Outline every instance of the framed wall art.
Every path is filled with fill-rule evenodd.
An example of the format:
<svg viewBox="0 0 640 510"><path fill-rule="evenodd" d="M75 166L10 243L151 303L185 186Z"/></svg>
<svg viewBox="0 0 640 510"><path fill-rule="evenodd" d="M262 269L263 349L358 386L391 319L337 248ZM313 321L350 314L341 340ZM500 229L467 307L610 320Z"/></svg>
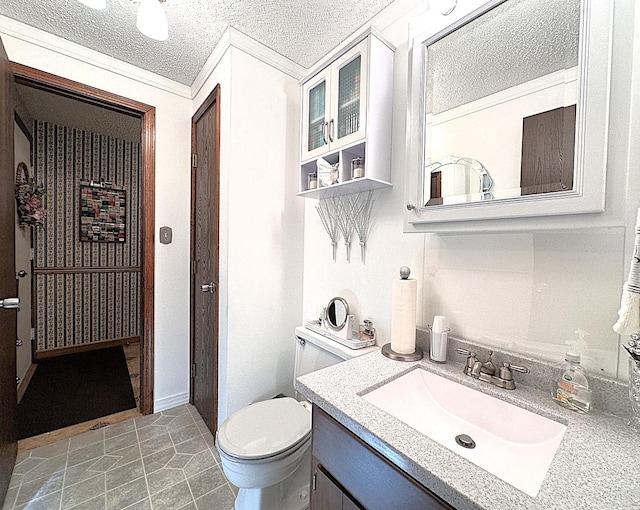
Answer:
<svg viewBox="0 0 640 510"><path fill-rule="evenodd" d="M125 242L126 194L124 189L106 182L80 181L80 241L89 242L112 242L121 243Z"/></svg>

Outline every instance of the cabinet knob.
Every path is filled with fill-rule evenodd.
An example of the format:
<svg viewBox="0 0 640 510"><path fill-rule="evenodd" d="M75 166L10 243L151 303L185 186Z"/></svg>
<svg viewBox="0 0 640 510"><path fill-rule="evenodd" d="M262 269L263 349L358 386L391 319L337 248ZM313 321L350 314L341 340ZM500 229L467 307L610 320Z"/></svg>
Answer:
<svg viewBox="0 0 640 510"><path fill-rule="evenodd" d="M416 208L415 204L411 202L408 202L406 205L406 207L408 211L415 210Z"/></svg>

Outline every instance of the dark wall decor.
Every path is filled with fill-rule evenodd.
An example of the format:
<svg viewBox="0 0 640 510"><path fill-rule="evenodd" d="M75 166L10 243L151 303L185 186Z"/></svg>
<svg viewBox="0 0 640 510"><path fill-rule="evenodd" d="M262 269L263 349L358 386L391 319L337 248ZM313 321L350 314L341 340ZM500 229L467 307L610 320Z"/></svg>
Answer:
<svg viewBox="0 0 640 510"><path fill-rule="evenodd" d="M141 297L140 250L140 143L124 140L36 120L34 148L35 155L34 170L36 177L47 189L46 201L47 215L44 229L38 229L34 236L35 316L36 358L67 351L74 347L125 339L138 340L141 331L140 316ZM116 209L115 203L106 207L106 219L112 219L126 235L114 242L83 242L80 235L82 193L78 191L79 182L109 183L119 184L116 190L103 187L88 187L102 191L117 191L105 195L115 199L125 194L127 202ZM116 237L116 231L105 228L104 232L92 232L99 235Z"/></svg>
<svg viewBox="0 0 640 510"><path fill-rule="evenodd" d="M121 187L117 187L105 182L95 183L91 181L81 180L80 185L80 241L107 242L125 242L126 197L125 190Z"/></svg>

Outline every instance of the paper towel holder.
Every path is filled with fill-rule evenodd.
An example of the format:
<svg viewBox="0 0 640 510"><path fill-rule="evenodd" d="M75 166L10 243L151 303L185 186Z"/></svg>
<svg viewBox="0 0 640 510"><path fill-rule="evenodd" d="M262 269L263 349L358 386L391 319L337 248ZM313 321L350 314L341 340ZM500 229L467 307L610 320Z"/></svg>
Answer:
<svg viewBox="0 0 640 510"><path fill-rule="evenodd" d="M387 357L393 360L398 361L406 361L408 362L417 361L423 358L423 352L421 348L416 345L414 353L405 354L397 353L391 349L391 343L383 344L382 350L382 354Z"/></svg>
<svg viewBox="0 0 640 510"><path fill-rule="evenodd" d="M420 347L416 346L414 352L406 354L393 351L391 347L391 342L383 345L381 351L384 356L396 361L406 361L408 362L417 361L423 358L423 352ZM402 266L400 269L400 278L403 280L407 280L411 274L410 268L406 266Z"/></svg>

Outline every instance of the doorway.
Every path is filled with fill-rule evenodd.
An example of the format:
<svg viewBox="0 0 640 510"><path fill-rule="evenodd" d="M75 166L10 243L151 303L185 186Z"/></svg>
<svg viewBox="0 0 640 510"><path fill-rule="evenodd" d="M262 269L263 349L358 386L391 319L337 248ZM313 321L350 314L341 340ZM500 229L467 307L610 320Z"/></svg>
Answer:
<svg viewBox="0 0 640 510"><path fill-rule="evenodd" d="M217 288L219 280L219 195L220 133L220 87L218 84L192 118L191 224L191 352L190 402L196 407L209 429L214 435L217 428L218 387L218 320L219 302Z"/></svg>
<svg viewBox="0 0 640 510"><path fill-rule="evenodd" d="M138 118L141 130L140 145L140 187L139 200L140 220L139 225L140 249L139 268L128 268L129 273L137 271L140 284L140 307L136 319L139 323L141 353L140 376L140 413L145 414L153 413L153 319L154 231L155 134L155 111L154 107L25 66L13 63L12 67L16 84L52 93L58 96ZM70 348L69 352L81 352L88 346L78 345ZM119 338L114 344L127 344L127 338Z"/></svg>

